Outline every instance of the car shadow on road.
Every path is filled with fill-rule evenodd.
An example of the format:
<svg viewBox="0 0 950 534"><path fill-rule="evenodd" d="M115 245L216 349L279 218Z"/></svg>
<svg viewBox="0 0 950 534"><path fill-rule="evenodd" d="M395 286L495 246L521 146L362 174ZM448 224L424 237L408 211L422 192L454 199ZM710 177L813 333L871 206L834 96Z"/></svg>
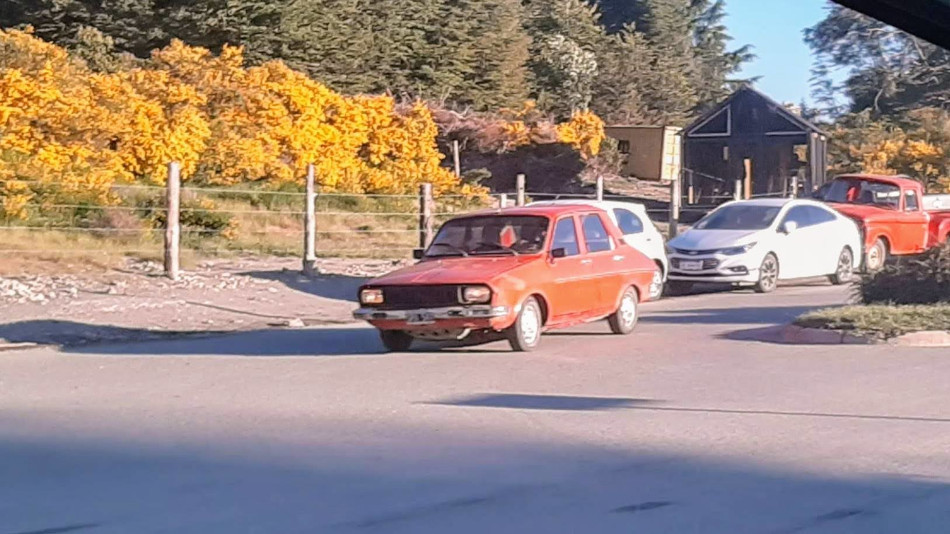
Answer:
<svg viewBox="0 0 950 534"><path fill-rule="evenodd" d="M280 282L290 289L303 293L328 299L352 302L356 302L359 287L371 278L367 277L360 277L340 275L321 275L313 277L308 277L297 271L284 270L280 271L254 271L241 273L244 275L263 280Z"/></svg>
<svg viewBox="0 0 950 534"><path fill-rule="evenodd" d="M671 310L641 315L640 321L644 323L689 324L769 324L774 325L787 323L802 314L817 309L823 306L764 306L760 307L730 308L691 309L683 310Z"/></svg>
<svg viewBox="0 0 950 534"><path fill-rule="evenodd" d="M112 355L278 357L327 357L357 355L378 355L386 353L374 329L361 326L349 326L294 329L274 328L234 331L178 331L154 330L54 320L35 320L0 324L0 339L16 344L27 343L60 346L63 352L85 354ZM496 338L450 343L417 342L407 354L431 352L470 354L508 352L507 345L492 344Z"/></svg>

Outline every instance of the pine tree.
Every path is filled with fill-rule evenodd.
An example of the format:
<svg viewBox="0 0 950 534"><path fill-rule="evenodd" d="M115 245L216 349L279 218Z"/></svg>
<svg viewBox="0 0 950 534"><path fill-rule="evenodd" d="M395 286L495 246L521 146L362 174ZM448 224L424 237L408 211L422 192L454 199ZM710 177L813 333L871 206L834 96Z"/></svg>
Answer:
<svg viewBox="0 0 950 534"><path fill-rule="evenodd" d="M741 69L742 65L754 58L750 46L746 45L730 51L728 46L732 38L723 22L726 16L724 0L693 0L691 8L694 15L692 22L696 57L696 82L699 111L704 111L714 106L734 90L741 81L734 79L734 75Z"/></svg>
<svg viewBox="0 0 950 534"><path fill-rule="evenodd" d="M532 39L531 56L528 65L531 73L532 91L541 108L561 117L569 116L574 110L587 109L591 104L596 80L599 75L598 52L602 52L606 39L605 29L600 24L600 14L596 7L583 0L526 0L526 27Z"/></svg>

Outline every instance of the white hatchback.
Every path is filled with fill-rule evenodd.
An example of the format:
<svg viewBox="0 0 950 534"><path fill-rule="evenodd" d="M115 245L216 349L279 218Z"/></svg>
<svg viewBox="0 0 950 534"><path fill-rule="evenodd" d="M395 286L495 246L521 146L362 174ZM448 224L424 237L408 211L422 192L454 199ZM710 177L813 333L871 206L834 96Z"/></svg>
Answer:
<svg viewBox="0 0 950 534"><path fill-rule="evenodd" d="M827 276L837 285L852 281L854 271L860 266L862 239L854 222L821 203L808 200L778 199L761 199L726 203L710 213L687 231L668 243L671 289L682 290L696 282L732 283L739 285L751 285L759 292L769 292L775 289L779 280Z"/></svg>
<svg viewBox="0 0 950 534"><path fill-rule="evenodd" d="M605 211L624 236L624 241L657 263L658 269L650 289L650 300L656 300L662 296L669 268L663 236L648 217L648 213L644 205L639 203L612 201L602 201L578 199L543 201L530 203L531 206L574 204L586 205L596 207Z"/></svg>

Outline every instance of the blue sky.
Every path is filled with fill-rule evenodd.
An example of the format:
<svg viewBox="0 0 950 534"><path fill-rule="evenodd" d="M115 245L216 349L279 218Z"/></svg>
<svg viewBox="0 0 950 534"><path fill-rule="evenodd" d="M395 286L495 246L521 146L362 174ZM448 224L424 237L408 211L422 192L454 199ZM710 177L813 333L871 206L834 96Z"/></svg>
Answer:
<svg viewBox="0 0 950 534"><path fill-rule="evenodd" d="M755 86L777 101L799 103L804 99L810 103L810 73L813 62L811 50L804 42L802 31L824 19L827 0L726 0L728 16L726 23L733 38L733 45L752 44L757 58L745 67L742 76L747 77L762 76Z"/></svg>

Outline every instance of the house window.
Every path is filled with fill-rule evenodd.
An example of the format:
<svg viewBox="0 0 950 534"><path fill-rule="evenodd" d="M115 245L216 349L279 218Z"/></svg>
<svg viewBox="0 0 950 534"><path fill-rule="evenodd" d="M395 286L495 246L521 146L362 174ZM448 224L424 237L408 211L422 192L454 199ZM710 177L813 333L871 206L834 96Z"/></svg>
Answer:
<svg viewBox="0 0 950 534"><path fill-rule="evenodd" d="M618 140L618 149L620 153L625 154L630 154L630 141L626 140Z"/></svg>

